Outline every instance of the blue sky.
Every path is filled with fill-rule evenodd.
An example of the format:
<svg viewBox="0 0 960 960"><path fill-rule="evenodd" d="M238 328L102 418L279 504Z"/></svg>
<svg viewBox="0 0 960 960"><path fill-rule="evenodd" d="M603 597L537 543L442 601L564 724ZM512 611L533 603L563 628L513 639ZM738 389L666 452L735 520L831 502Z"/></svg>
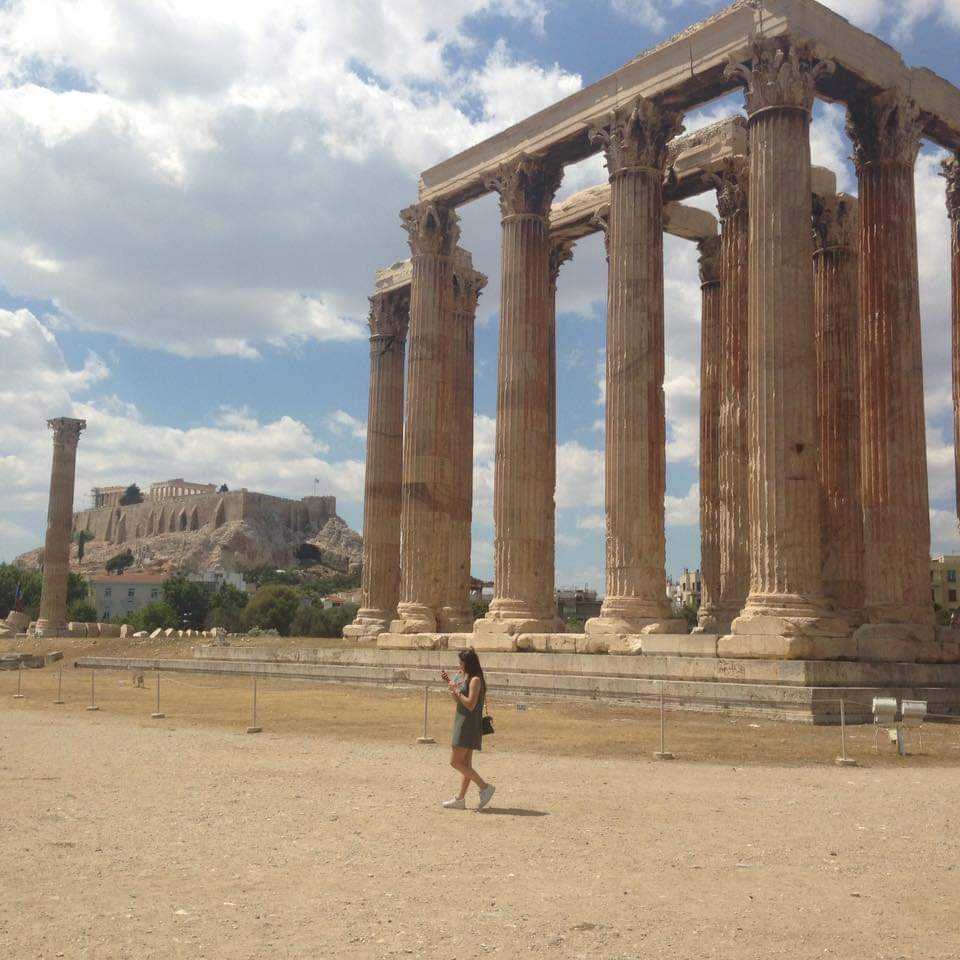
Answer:
<svg viewBox="0 0 960 960"><path fill-rule="evenodd" d="M408 255L396 212L415 199L419 171L615 69L639 52L720 7L700 0L453 0L442 5L413 2L242 2L179 0L153 6L118 0L0 1L0 289L0 491L0 559L41 543L51 449L44 418L69 413L88 418L78 463L77 506L93 484L152 481L178 475L291 496L312 493L314 480L337 497L343 517L360 530L367 387L366 301L376 269ZM591 237L561 273L558 301L559 392L558 581L602 588L602 359L606 280L601 241ZM693 246L667 238L668 573L698 564L697 489L699 295ZM957 550L950 419L947 233L937 152L927 147L917 172L931 499L935 550ZM499 260L496 202L487 197L462 209L463 243L491 281L481 300L477 338L474 573L492 572L492 468ZM897 46L909 63L927 66L959 84L960 0L836 0L828 5ZM855 192L839 108L819 106L812 134L815 161L836 169L841 188ZM567 169L561 197L604 179L596 158ZM688 117L689 127L736 112L743 100L738 94Z"/></svg>

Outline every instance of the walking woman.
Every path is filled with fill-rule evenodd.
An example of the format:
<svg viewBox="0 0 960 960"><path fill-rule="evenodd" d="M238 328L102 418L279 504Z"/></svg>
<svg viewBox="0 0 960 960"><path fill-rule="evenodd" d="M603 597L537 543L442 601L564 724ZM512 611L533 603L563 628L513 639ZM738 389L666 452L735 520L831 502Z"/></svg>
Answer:
<svg viewBox="0 0 960 960"><path fill-rule="evenodd" d="M477 810L481 810L490 802L495 790L494 786L486 782L472 766L473 751L482 749L483 716L486 687L484 675L476 651L471 647L459 652L461 670L458 683L451 679L445 670L441 672L442 679L446 682L457 705L454 723L450 765L461 774L462 780L459 795L441 803L445 809L465 810L465 797L472 780L479 787L480 795Z"/></svg>

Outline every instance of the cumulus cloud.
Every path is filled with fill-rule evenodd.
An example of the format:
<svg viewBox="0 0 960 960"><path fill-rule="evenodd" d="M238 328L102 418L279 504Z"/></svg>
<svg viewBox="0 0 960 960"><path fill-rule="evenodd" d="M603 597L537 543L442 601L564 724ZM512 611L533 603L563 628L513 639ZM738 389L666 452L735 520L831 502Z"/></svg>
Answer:
<svg viewBox="0 0 960 960"><path fill-rule="evenodd" d="M263 344L360 339L373 270L405 253L396 211L414 199L420 170L580 87L580 77L558 68L519 61L501 41L474 67L455 54L473 49L469 20L490 11L541 30L546 8L539 0L460 0L440 5L255 0L241 5L174 0L153 7L109 0L16 0L0 9L0 136L9 147L0 158L0 275L12 295L50 304L62 322L186 356L219 354L255 358Z"/></svg>

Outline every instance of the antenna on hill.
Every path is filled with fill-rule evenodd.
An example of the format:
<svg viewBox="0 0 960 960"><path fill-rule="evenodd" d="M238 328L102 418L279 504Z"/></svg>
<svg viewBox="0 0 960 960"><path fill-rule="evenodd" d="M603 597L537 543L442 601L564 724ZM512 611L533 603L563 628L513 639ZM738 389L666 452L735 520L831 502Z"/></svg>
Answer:
<svg viewBox="0 0 960 960"><path fill-rule="evenodd" d="M314 495L315 497L319 495L319 478L314 478Z"/></svg>

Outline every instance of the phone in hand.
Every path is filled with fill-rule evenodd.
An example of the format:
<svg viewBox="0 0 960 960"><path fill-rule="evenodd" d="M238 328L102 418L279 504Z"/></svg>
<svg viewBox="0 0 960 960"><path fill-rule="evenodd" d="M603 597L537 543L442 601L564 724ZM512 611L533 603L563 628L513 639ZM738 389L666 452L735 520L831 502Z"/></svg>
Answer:
<svg viewBox="0 0 960 960"><path fill-rule="evenodd" d="M445 669L440 671L440 675L442 679L445 683L449 683L450 679L449 675Z"/></svg>

